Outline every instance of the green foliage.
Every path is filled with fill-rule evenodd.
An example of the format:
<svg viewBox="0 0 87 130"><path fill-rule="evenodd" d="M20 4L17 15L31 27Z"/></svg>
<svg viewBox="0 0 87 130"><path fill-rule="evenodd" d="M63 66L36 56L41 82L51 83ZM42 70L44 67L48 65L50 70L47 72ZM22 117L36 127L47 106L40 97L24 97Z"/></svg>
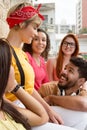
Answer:
<svg viewBox="0 0 87 130"><path fill-rule="evenodd" d="M87 28L83 28L78 32L81 34L87 34Z"/></svg>
<svg viewBox="0 0 87 130"><path fill-rule="evenodd" d="M86 61L87 59L87 53L83 53L85 52L81 53L80 52L80 56L82 56Z"/></svg>
<svg viewBox="0 0 87 130"><path fill-rule="evenodd" d="M87 55L82 56L85 57L83 58L87 60Z"/></svg>
<svg viewBox="0 0 87 130"><path fill-rule="evenodd" d="M73 33L73 31L69 29L67 33Z"/></svg>

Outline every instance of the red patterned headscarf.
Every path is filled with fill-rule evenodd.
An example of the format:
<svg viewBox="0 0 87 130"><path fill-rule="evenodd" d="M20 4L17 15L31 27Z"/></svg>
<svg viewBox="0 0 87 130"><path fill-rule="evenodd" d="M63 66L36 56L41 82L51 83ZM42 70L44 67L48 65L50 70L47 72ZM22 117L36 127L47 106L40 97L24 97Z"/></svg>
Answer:
<svg viewBox="0 0 87 130"><path fill-rule="evenodd" d="M37 9L35 9L35 8L31 6L27 6L17 10L15 12L11 13L9 17L8 16L6 20L10 28L10 29L16 25L22 22L23 22L28 19L32 18L34 15L38 14L39 17L43 20L44 20L44 16L39 13L39 10L41 6L41 4L39 4Z"/></svg>

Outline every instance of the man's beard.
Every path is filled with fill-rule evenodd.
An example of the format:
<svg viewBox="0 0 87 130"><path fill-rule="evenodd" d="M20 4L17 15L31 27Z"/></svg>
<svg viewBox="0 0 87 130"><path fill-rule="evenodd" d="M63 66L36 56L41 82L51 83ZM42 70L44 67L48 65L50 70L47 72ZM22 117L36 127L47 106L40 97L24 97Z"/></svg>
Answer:
<svg viewBox="0 0 87 130"><path fill-rule="evenodd" d="M62 85L58 83L58 87L61 89L67 90L74 87L75 86L77 81L73 82L69 82L65 85Z"/></svg>

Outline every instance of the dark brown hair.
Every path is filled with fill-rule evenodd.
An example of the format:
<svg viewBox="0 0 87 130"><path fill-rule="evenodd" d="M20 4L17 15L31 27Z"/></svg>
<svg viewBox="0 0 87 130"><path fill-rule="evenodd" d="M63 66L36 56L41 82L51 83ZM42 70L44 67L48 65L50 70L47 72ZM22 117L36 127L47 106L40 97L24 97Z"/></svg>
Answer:
<svg viewBox="0 0 87 130"><path fill-rule="evenodd" d="M41 32L45 33L46 37L46 45L47 43L46 47L44 51L41 55L46 61L48 59L48 55L50 48L50 40L49 36L43 29L39 28L38 27L37 32ZM24 43L23 48L22 47L23 51L28 52L32 55L33 53L32 47L32 43L30 44ZM33 42L33 41L32 40L32 42Z"/></svg>
<svg viewBox="0 0 87 130"><path fill-rule="evenodd" d="M24 124L22 125L27 129L25 130L30 130L31 127L30 126L26 119L20 114L22 113L20 113L9 103L3 99L3 96L5 92L6 87L8 82L9 74L11 63L12 56L11 53L10 46L7 40L5 39L0 39L0 99L1 103L0 110L1 110L7 113L18 123Z"/></svg>
<svg viewBox="0 0 87 130"><path fill-rule="evenodd" d="M87 80L87 61L85 59L78 57L72 57L70 60L71 63L77 67L78 67L78 71L80 79L81 78L85 78L86 82Z"/></svg>

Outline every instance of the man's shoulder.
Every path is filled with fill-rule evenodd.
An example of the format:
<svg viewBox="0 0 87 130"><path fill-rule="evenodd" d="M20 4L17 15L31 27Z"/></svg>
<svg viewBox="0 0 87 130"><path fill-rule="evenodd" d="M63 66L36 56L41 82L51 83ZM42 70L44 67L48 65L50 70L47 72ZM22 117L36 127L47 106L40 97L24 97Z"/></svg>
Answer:
<svg viewBox="0 0 87 130"><path fill-rule="evenodd" d="M87 96L87 90L83 88L80 88L79 94L77 95L83 96Z"/></svg>
<svg viewBox="0 0 87 130"><path fill-rule="evenodd" d="M43 84L42 85L38 91L41 96L44 97L51 95L57 95L55 96L60 95L60 91L58 87L58 82L56 81L50 81L52 82L48 82Z"/></svg>

